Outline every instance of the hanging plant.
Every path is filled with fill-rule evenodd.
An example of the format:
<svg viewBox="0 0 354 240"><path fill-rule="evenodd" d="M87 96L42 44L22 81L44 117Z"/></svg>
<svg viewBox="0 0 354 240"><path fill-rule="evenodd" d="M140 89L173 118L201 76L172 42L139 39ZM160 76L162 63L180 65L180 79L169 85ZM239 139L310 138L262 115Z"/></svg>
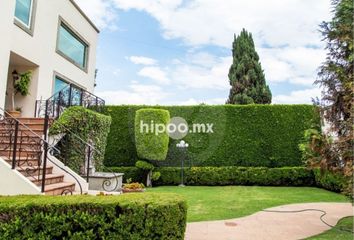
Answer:
<svg viewBox="0 0 354 240"><path fill-rule="evenodd" d="M14 87L16 94L19 93L23 96L27 96L29 93L29 89L32 76L32 72L30 71L28 71L19 75L19 79L15 81L14 82Z"/></svg>

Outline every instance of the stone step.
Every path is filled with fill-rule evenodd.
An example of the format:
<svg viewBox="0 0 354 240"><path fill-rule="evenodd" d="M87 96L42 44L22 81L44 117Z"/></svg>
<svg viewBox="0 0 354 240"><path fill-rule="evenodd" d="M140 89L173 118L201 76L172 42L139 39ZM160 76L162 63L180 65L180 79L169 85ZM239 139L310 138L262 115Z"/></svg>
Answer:
<svg viewBox="0 0 354 240"><path fill-rule="evenodd" d="M47 185L45 187L45 194L48 195L57 195L70 194L74 192L75 190L75 183L65 182L61 182L63 183L59 183Z"/></svg>
<svg viewBox="0 0 354 240"><path fill-rule="evenodd" d="M40 163L39 159L32 159L22 158L18 158L20 159L16 159L16 166L24 166L26 165L36 167L34 166L39 166L40 164ZM11 165L12 165L12 160L8 158L6 158L5 161Z"/></svg>
<svg viewBox="0 0 354 240"><path fill-rule="evenodd" d="M21 118L23 117L17 119L22 123L26 125L29 124L44 124L45 119L43 118Z"/></svg>
<svg viewBox="0 0 354 240"><path fill-rule="evenodd" d="M39 159L42 155L42 151L40 150L31 149L27 149L21 148L22 149L17 149L16 153L16 157L32 159ZM6 156L12 159L13 150L9 149L0 149L0 156Z"/></svg>
<svg viewBox="0 0 354 240"><path fill-rule="evenodd" d="M43 129L31 130L25 129L27 130L21 130L21 128L18 132L18 137L41 137L41 139L44 134L43 133ZM8 138L10 136L14 136L15 132L13 131L9 132L8 130L0 129L0 136L4 139Z"/></svg>
<svg viewBox="0 0 354 240"><path fill-rule="evenodd" d="M21 167L16 167L16 170L20 172L20 173L26 177L30 177L32 178L37 176L43 173L43 167L41 167L35 166L37 167L29 166L19 166ZM46 166L46 174L52 174L53 172L53 168L52 166L48 166L47 168Z"/></svg>
<svg viewBox="0 0 354 240"><path fill-rule="evenodd" d="M50 185L54 184L61 183L64 181L64 175L52 174L46 174L46 178L45 185ZM42 176L39 177L37 176L33 177L28 177L28 179L38 186L41 186L42 182Z"/></svg>

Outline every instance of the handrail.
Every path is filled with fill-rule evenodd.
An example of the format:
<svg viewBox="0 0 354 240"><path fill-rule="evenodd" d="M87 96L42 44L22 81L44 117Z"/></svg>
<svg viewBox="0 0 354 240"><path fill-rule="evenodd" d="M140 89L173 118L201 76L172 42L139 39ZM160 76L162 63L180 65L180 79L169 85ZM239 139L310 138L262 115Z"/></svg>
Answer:
<svg viewBox="0 0 354 240"><path fill-rule="evenodd" d="M82 106L88 108L92 108L97 111L103 110L103 108L105 105L105 101L92 93L82 89L79 90L71 84L70 84L54 94L49 99L45 100L37 100L36 103L35 113L35 117L44 116L46 122L49 122L49 118L58 119L63 112L67 107L76 106ZM67 133L69 133L81 143L78 145L83 147L79 151L84 153L84 158L85 162L84 167L84 173L86 177L87 182L89 182L90 172L91 166L90 166L92 158L97 157L97 156L103 158L103 154L92 144L84 140L79 136L67 128L57 121L55 123L60 125L60 127L64 128ZM103 182L102 187L106 191L111 191L106 188L112 185L112 183L109 179ZM44 131L45 137L48 138L48 130L49 128L47 124ZM113 190L117 188L118 184L118 176L112 172L116 180L116 185ZM74 148L74 146L66 146L69 147ZM64 166L66 161L64 159Z"/></svg>
<svg viewBox="0 0 354 240"><path fill-rule="evenodd" d="M91 144L82 139L81 137L76 134L59 122L57 120L56 124L58 124L71 134L74 137L79 141L81 142L81 144L89 151L85 151L86 154L85 159L86 160L85 164L87 164L84 168L86 172L86 181L89 182L90 173L89 170L91 166L90 164L92 159L92 158L96 156L96 154L100 156L98 157L103 157L103 154L96 148ZM110 192L116 189L119 183L118 179L119 175L118 177L113 171L109 170L108 171L113 174L116 183L114 187L111 187L111 189L106 189L113 184L110 180L106 180L102 183L102 187L106 192Z"/></svg>
<svg viewBox="0 0 354 240"><path fill-rule="evenodd" d="M39 149L41 152L38 156L38 169L24 169L19 165L17 165L29 175L31 170L34 170L38 172L38 176L27 176L32 178L37 181L41 181L41 193L45 192L46 173L46 169L47 161L48 160L62 170L70 175L77 183L80 189L80 193L83 193L81 184L79 180L72 174L57 164L48 157L48 153L52 156L55 154L54 149L56 153L60 153L59 149L52 145L44 138L35 132L12 115L2 108L0 106L0 116L3 115L2 121L7 118L12 120L10 121L15 121L14 146L10 146L10 151L13 151L12 162L12 169L15 169L16 163L17 153L21 158L21 152L22 138L28 138L25 140L29 140L33 138L37 138L40 142L32 142L35 148L37 144L40 144ZM17 152L18 139L17 138L19 129L19 125L23 127L21 135L20 143L20 147ZM34 156L31 154L26 156L26 161L35 160ZM30 132L33 136L23 136L23 130ZM9 144L12 145L12 132L10 132L9 137ZM62 194L72 193L71 190L65 189ZM33 166L32 163L27 162L27 166ZM45 125L48 125L48 122L45 122ZM41 166L42 168L42 174L41 171ZM8 116L6 118L5 114Z"/></svg>
<svg viewBox="0 0 354 240"><path fill-rule="evenodd" d="M15 120L19 124L27 130L25 131L30 131L31 133L37 137L42 139L42 141L47 143L49 145L51 144L47 141L41 138L43 137L41 136L35 132L27 126L21 122L16 118L8 112L1 107L0 106L0 111L1 111L7 115L12 119ZM58 149L53 146L52 145L52 149L54 149L58 151L59 151ZM4 116L5 118L5 115Z"/></svg>
<svg viewBox="0 0 354 240"><path fill-rule="evenodd" d="M67 107L76 106L83 106L88 108L92 108L98 111L102 110L105 105L105 100L83 89L78 88L70 84L59 91L55 93L49 98L46 100L37 100L35 106L35 112L34 116L37 117L44 116L47 114L54 119L58 118Z"/></svg>

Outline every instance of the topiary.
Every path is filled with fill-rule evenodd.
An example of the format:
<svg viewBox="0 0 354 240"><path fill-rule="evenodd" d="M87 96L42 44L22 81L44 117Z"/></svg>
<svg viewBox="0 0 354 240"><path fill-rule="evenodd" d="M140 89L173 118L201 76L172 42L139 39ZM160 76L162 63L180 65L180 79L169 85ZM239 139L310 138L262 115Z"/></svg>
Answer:
<svg viewBox="0 0 354 240"><path fill-rule="evenodd" d="M136 146L137 154L140 159L153 160L160 161L165 160L167 155L169 143L169 136L166 130L166 127L170 120L170 116L169 111L160 109L153 109L147 108L136 111L135 120L135 142Z"/></svg>

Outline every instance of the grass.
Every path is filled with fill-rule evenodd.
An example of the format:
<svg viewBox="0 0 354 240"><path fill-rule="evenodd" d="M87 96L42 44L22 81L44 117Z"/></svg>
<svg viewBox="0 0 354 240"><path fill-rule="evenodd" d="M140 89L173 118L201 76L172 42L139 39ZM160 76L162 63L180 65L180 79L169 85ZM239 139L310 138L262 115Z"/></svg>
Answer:
<svg viewBox="0 0 354 240"><path fill-rule="evenodd" d="M176 193L182 195L187 199L188 207L188 222L193 222L211 220L219 220L235 218L249 215L263 209L285 204L313 202L349 202L348 198L342 195L317 188L305 187L270 187L248 186L230 186L208 187L204 186L196 187L188 186L186 187L160 187L149 189L148 192L165 193Z"/></svg>
<svg viewBox="0 0 354 240"><path fill-rule="evenodd" d="M353 230L353 221L354 217L347 217L342 219L337 223L336 228L333 228L323 233L306 239L309 240L353 240L354 238L354 234L353 234L349 232L341 231L337 228L345 229L354 231Z"/></svg>

